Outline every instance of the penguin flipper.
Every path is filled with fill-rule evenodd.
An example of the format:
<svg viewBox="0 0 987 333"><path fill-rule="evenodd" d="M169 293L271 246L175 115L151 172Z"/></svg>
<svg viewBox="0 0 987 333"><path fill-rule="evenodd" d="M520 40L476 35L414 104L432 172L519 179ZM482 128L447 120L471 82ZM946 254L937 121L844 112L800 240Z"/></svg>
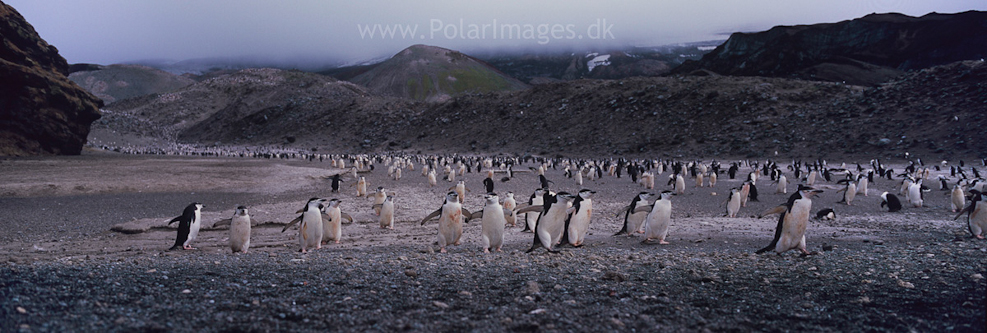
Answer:
<svg viewBox="0 0 987 333"><path fill-rule="evenodd" d="M302 219L302 218L301 214L300 216L292 220L292 221L285 225L285 226L282 231L282 233L286 231L287 229L295 224L299 223Z"/></svg>
<svg viewBox="0 0 987 333"><path fill-rule="evenodd" d="M543 205L530 205L523 208L517 210L516 213L519 214L532 212L536 212L540 213L543 209Z"/></svg>
<svg viewBox="0 0 987 333"><path fill-rule="evenodd" d="M630 205L629 205L625 207L617 211L617 212L615 215L615 217L619 217L620 215L625 213L632 208L631 207Z"/></svg>
<svg viewBox="0 0 987 333"><path fill-rule="evenodd" d="M465 208L461 208L461 212L464 217L469 217L465 219L465 222L468 223L470 219L474 218L471 216L473 215L470 211ZM482 216L482 211L476 212L480 214L481 214L481 218Z"/></svg>
<svg viewBox="0 0 987 333"><path fill-rule="evenodd" d="M376 205L372 205L372 209L380 209L382 208L382 204L374 204Z"/></svg>
<svg viewBox="0 0 987 333"><path fill-rule="evenodd" d="M633 212L634 214L642 212L648 212L652 210L653 209L653 205L642 205L636 207Z"/></svg>
<svg viewBox="0 0 987 333"><path fill-rule="evenodd" d="M226 219L220 220L216 222L212 225L212 228L216 228L220 226L227 226L231 225L232 221L232 218L228 218L230 219Z"/></svg>
<svg viewBox="0 0 987 333"><path fill-rule="evenodd" d="M341 212L340 215L340 216L342 219L346 219L351 223L353 222L353 218L349 215Z"/></svg>
<svg viewBox="0 0 987 333"><path fill-rule="evenodd" d="M429 220L438 216L441 214L442 209L441 208L431 213L423 219L422 219L420 224L423 225Z"/></svg>
<svg viewBox="0 0 987 333"><path fill-rule="evenodd" d="M960 211L954 218L953 220L955 220L963 214L966 213L972 214L974 206L976 205L976 202L973 202L965 208Z"/></svg>
<svg viewBox="0 0 987 333"><path fill-rule="evenodd" d="M172 223L180 221L181 217L181 215L170 220L169 221L167 224L167 225L171 225Z"/></svg>
<svg viewBox="0 0 987 333"><path fill-rule="evenodd" d="M766 216L776 214L780 214L786 212L788 207L784 205L781 205L774 207L764 211L758 215L758 218L762 218Z"/></svg>
<svg viewBox="0 0 987 333"><path fill-rule="evenodd" d="M479 211L471 213L466 220L468 223L468 221L473 219L482 218L483 212L484 211ZM466 216L465 213L464 216Z"/></svg>
<svg viewBox="0 0 987 333"><path fill-rule="evenodd" d="M507 216L513 216L514 214L514 212L508 209L504 208L503 207L503 211L506 217Z"/></svg>

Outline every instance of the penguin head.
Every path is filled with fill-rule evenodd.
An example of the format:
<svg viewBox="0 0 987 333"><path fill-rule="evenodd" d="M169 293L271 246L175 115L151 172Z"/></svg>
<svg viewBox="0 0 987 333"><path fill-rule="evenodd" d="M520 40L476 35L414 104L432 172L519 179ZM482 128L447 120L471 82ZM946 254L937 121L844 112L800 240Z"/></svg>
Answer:
<svg viewBox="0 0 987 333"><path fill-rule="evenodd" d="M453 191L451 191L447 193L446 197L446 201L447 203L452 202L456 202L458 203L459 196L457 192Z"/></svg>
<svg viewBox="0 0 987 333"><path fill-rule="evenodd" d="M575 197L574 195L563 191L564 192L559 192L556 194L556 198L559 199L567 201L570 201L574 199Z"/></svg>
<svg viewBox="0 0 987 333"><path fill-rule="evenodd" d="M514 197L514 193L510 191L506 192L506 197L508 198L512 198Z"/></svg>
<svg viewBox="0 0 987 333"><path fill-rule="evenodd" d="M236 207L235 211L235 215L240 216L244 216L248 215L248 210L245 206L239 205L241 206Z"/></svg>
<svg viewBox="0 0 987 333"><path fill-rule="evenodd" d="M578 196L584 199L589 199L591 196L597 192L587 189L583 189L578 192Z"/></svg>
<svg viewBox="0 0 987 333"><path fill-rule="evenodd" d="M658 194L659 200L667 200L671 198L673 194L673 192L668 190L665 190L661 192Z"/></svg>
<svg viewBox="0 0 987 333"><path fill-rule="evenodd" d="M490 192L483 195L482 195L485 200L486 200L487 204L494 204L499 203L499 198L497 194L493 192Z"/></svg>
<svg viewBox="0 0 987 333"><path fill-rule="evenodd" d="M640 192L638 195L639 200L643 200L642 201L646 200L652 196L653 194L649 192Z"/></svg>
<svg viewBox="0 0 987 333"><path fill-rule="evenodd" d="M329 206L334 208L339 206L342 201L334 198L334 199L329 200L328 205Z"/></svg>

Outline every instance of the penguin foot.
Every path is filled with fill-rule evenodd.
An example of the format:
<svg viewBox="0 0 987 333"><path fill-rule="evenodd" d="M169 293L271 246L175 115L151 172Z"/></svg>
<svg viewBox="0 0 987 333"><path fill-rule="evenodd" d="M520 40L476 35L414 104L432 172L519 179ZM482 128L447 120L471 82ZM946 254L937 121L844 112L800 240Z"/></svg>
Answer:
<svg viewBox="0 0 987 333"><path fill-rule="evenodd" d="M442 249L441 247L439 252L441 253L445 253L447 252L445 248L443 247Z"/></svg>
<svg viewBox="0 0 987 333"><path fill-rule="evenodd" d="M984 239L986 238L982 235L976 235L975 237L979 239Z"/></svg>
<svg viewBox="0 0 987 333"><path fill-rule="evenodd" d="M666 245L670 244L670 243L664 240L659 240L659 244L662 245Z"/></svg>
<svg viewBox="0 0 987 333"><path fill-rule="evenodd" d="M484 253L490 253L490 252L489 248L484 248Z"/></svg>

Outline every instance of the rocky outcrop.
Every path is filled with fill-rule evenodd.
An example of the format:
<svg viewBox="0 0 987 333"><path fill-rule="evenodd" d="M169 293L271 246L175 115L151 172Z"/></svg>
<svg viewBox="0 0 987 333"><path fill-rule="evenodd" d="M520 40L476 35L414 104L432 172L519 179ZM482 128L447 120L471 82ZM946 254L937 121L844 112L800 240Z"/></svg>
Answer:
<svg viewBox="0 0 987 333"><path fill-rule="evenodd" d="M367 71L352 78L352 82L365 86L372 92L379 95L430 101L440 101L464 92L485 92L523 90L529 88L526 84L508 76L482 61L459 52L438 47L422 45L413 45Z"/></svg>
<svg viewBox="0 0 987 333"><path fill-rule="evenodd" d="M987 56L987 12L969 11L955 14L941 14L933 13L918 17L896 14L873 14L857 19L835 23L775 27L767 31L755 33L735 33L724 43L698 61L687 62L673 70L672 74L688 74L698 70L706 70L725 75L783 77L840 82L862 85L873 85L884 82L907 71L960 61L980 59Z"/></svg>
<svg viewBox="0 0 987 333"><path fill-rule="evenodd" d="M59 55L57 49L45 42L16 10L0 2L0 83L0 155L11 156L58 154L80 154L89 132L91 123L100 117L99 109L102 105L101 101L67 79L68 67L66 60Z"/></svg>

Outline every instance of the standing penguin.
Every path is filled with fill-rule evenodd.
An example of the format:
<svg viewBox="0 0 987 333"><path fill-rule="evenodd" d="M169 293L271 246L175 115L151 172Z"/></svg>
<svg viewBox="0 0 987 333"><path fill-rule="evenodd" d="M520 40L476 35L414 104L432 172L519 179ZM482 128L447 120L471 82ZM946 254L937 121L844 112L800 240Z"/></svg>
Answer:
<svg viewBox="0 0 987 333"><path fill-rule="evenodd" d="M488 193L493 193L494 189L494 183L492 179L493 178L487 177L483 179L483 183L486 191Z"/></svg>
<svg viewBox="0 0 987 333"><path fill-rule="evenodd" d="M953 187L951 194L951 206L952 212L956 212L962 209L965 205L965 196L962 187L958 181Z"/></svg>
<svg viewBox="0 0 987 333"><path fill-rule="evenodd" d="M525 226L522 232L529 231L534 232L537 221L540 216L540 211L534 211L525 214ZM544 195L549 191L545 188L536 189L529 199L528 204L530 206L538 206L543 205L544 201Z"/></svg>
<svg viewBox="0 0 987 333"><path fill-rule="evenodd" d="M592 216L593 206L591 196L597 192L582 188L574 199L572 205L572 211L565 223L562 239L562 243L568 243L575 247L581 247L588 231Z"/></svg>
<svg viewBox="0 0 987 333"><path fill-rule="evenodd" d="M299 241L302 253L306 253L310 249L321 249L321 245L323 236L323 225L325 217L322 212L326 199L320 198L311 198L303 209L301 215L290 222L283 228L282 232L286 231L290 226L300 222L299 233Z"/></svg>
<svg viewBox="0 0 987 333"><path fill-rule="evenodd" d="M359 197L363 197L367 195L367 187L368 185L365 177L360 176L358 180L356 184L355 184L357 188L357 192L356 196Z"/></svg>
<svg viewBox="0 0 987 333"><path fill-rule="evenodd" d="M787 177L783 174L779 174L777 178L777 186L776 193L781 194L787 194Z"/></svg>
<svg viewBox="0 0 987 333"><path fill-rule="evenodd" d="M175 243L169 250L175 250L179 249L190 250L195 249L190 245L197 237L201 224L201 208L205 206L200 203L194 202L185 207L181 216L175 217L168 222L168 226L175 222L179 222L178 231Z"/></svg>
<svg viewBox="0 0 987 333"><path fill-rule="evenodd" d="M539 247L543 247L550 252L558 252L552 248L556 239L560 239L564 230L565 224L569 211L569 205L574 198L574 196L566 192L559 192L556 194L547 193L544 197L544 203L541 207L533 206L524 208L520 212L537 209L540 208L542 212L536 224L533 245L525 253L529 253Z"/></svg>
<svg viewBox="0 0 987 333"><path fill-rule="evenodd" d="M736 217L737 212L738 213L741 206L741 192L736 188L732 188L725 203L726 205L726 216L731 218Z"/></svg>
<svg viewBox="0 0 987 333"><path fill-rule="evenodd" d="M645 226L645 237L642 243L649 243L653 240L657 239L660 244L669 244L665 239L667 235L670 222L670 218L672 207L670 199L672 194L671 191L664 191L659 194L658 198L652 206L647 216Z"/></svg>
<svg viewBox="0 0 987 333"><path fill-rule="evenodd" d="M739 198L741 207L746 207L746 204L749 199L749 197L752 186L749 181L745 181L741 186L739 192Z"/></svg>
<svg viewBox="0 0 987 333"><path fill-rule="evenodd" d="M379 220L381 228L394 229L395 210L394 197L393 195L388 195L384 201L379 209L380 213L380 218Z"/></svg>
<svg viewBox="0 0 987 333"><path fill-rule="evenodd" d="M379 186L375 191L373 198L372 208L377 216L379 216L381 211L382 205L388 196L386 192L382 186Z"/></svg>
<svg viewBox="0 0 987 333"><path fill-rule="evenodd" d="M251 223L251 219L245 206L238 206L235 211L234 215L231 219L230 234L229 240L232 253L247 253L250 243Z"/></svg>
<svg viewBox="0 0 987 333"><path fill-rule="evenodd" d="M857 177L857 194L861 194L868 197L868 187L870 182L870 178L872 178L873 171L872 170L867 174L871 176L868 176L860 173Z"/></svg>
<svg viewBox="0 0 987 333"><path fill-rule="evenodd" d="M839 202L846 203L847 205L851 205L854 198L857 192L856 186L854 181L850 179L845 179L838 181L838 184L842 183L847 185L842 189L836 192L843 192L843 198Z"/></svg>
<svg viewBox="0 0 987 333"><path fill-rule="evenodd" d="M332 199L328 201L324 211L327 217L325 223L323 223L323 234L322 243L327 244L332 241L338 244L341 239L341 229L342 219L347 219L351 222L353 221L352 217L342 212L340 205L342 201L338 199Z"/></svg>
<svg viewBox="0 0 987 333"><path fill-rule="evenodd" d="M449 188L449 191L453 191L457 192L460 202L460 203L464 203L465 199L466 192L468 191L472 192L465 186L465 181L463 180L459 180L456 185L453 186Z"/></svg>
<svg viewBox="0 0 987 333"><path fill-rule="evenodd" d="M460 245L463 227L464 216L470 216L469 211L462 207L458 193L454 191L448 192L442 205L439 209L430 214L423 219L420 224L423 225L429 220L435 217L439 217L437 240L440 249L440 253L446 253L446 245Z"/></svg>
<svg viewBox="0 0 987 333"><path fill-rule="evenodd" d="M888 212L896 212L901 210L902 206L899 198L895 195L888 192L884 192L880 195L882 200L881 205L882 208L886 206L888 207Z"/></svg>
<svg viewBox="0 0 987 333"><path fill-rule="evenodd" d="M336 174L332 176L331 181L331 192L334 193L338 193L339 191L339 186L342 181L340 174Z"/></svg>
<svg viewBox="0 0 987 333"><path fill-rule="evenodd" d="M514 197L514 192L508 191L504 200L503 204L503 208L510 212L510 213L505 216L506 224L512 227L516 226L516 215L514 211L517 207L516 201Z"/></svg>
<svg viewBox="0 0 987 333"><path fill-rule="evenodd" d="M770 244L764 248L755 252L759 254L772 250L780 254L797 248L805 255L814 254L806 249L805 231L806 231L812 203L811 197L823 191L815 190L810 187L800 186L797 192L792 194L786 203L768 211L762 215L776 214L780 214L774 237Z"/></svg>
<svg viewBox="0 0 987 333"><path fill-rule="evenodd" d="M908 187L907 197L909 202L913 207L918 208L922 207L924 200L922 190L922 179L918 179L918 180L911 183Z"/></svg>
<svg viewBox="0 0 987 333"><path fill-rule="evenodd" d="M498 195L494 193L488 193L483 196L486 201L486 203L482 211L473 213L472 218L481 218L481 236L484 253L488 253L492 251L501 252L504 238L504 231L506 224L506 217L509 211L500 204Z"/></svg>
<svg viewBox="0 0 987 333"><path fill-rule="evenodd" d="M982 193L977 190L970 190L971 195L972 194L969 206L960 211L954 218L955 220L964 213L968 213L968 228L972 235L973 236L979 239L984 239L984 231L987 230L987 206L982 199Z"/></svg>
<svg viewBox="0 0 987 333"><path fill-rule="evenodd" d="M637 212L635 211L638 206L643 206L648 204L648 199L653 195L648 192L641 192L633 198L630 205L621 210L618 215L622 212L625 214L622 229L613 235L616 236L622 234L632 235L637 232L640 232L641 226L644 220L647 216L647 212Z"/></svg>
<svg viewBox="0 0 987 333"><path fill-rule="evenodd" d="M231 249L233 253L247 253L249 246L252 221L249 215L246 207L241 205L236 208L232 218L221 220L213 224L213 228L223 225L230 225L230 232L229 241Z"/></svg>

